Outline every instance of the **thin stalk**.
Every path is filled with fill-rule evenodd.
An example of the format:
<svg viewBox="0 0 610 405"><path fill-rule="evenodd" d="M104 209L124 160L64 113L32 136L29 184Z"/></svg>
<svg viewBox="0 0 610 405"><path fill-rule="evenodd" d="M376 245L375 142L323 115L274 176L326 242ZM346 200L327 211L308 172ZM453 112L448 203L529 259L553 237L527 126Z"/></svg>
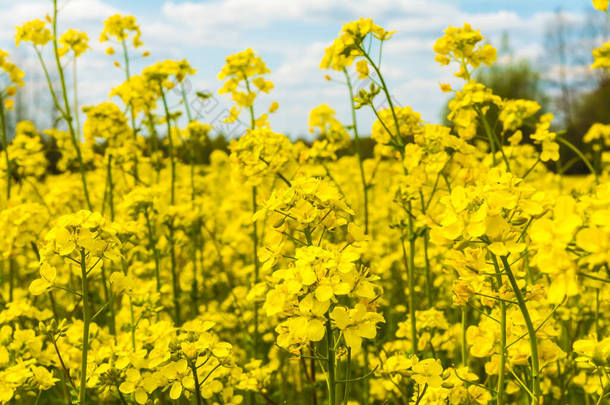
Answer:
<svg viewBox="0 0 610 405"><path fill-rule="evenodd" d="M595 293L596 297L595 298L595 324L594 322L596 339L599 339L600 336L599 331L599 324L600 304L600 289L596 287Z"/></svg>
<svg viewBox="0 0 610 405"><path fill-rule="evenodd" d="M171 197L170 204L174 206L175 202L176 163L174 153L174 148L171 130L171 118L165 94L163 90L163 83L159 82L159 86L164 108L165 116L167 127L167 135L169 148L169 152L171 172ZM174 230L173 223L169 228L169 239L170 245L171 265L172 279L175 320L177 324L181 323L180 309L179 302L180 288L176 266L175 245Z"/></svg>
<svg viewBox="0 0 610 405"><path fill-rule="evenodd" d="M253 225L252 237L253 243L254 277L254 284L258 283L259 275L259 267L260 267L258 255L258 229L257 224L254 220ZM256 357L258 350L259 341L258 318L258 302L254 301L254 353ZM257 191L256 186L252 186L252 207L253 215L257 210ZM249 109L251 129L255 130L255 117L253 105L249 105ZM251 93L251 87L247 76L244 72L243 76L248 93Z"/></svg>
<svg viewBox="0 0 610 405"><path fill-rule="evenodd" d="M196 401L197 405L202 405L202 401L201 390L198 376L197 371L197 367L191 361L190 366L190 367L192 371L194 381Z"/></svg>
<svg viewBox="0 0 610 405"><path fill-rule="evenodd" d="M50 339L57 355L61 366L65 376L65 380L67 380L70 384L75 393L76 392L79 391L78 390L75 384L70 375L69 369L66 366L62 356L61 355L59 349L57 345L57 341L54 336L52 339ZM69 392L69 389L66 385L66 387Z"/></svg>
<svg viewBox="0 0 610 405"><path fill-rule="evenodd" d="M426 292L428 304L428 307L431 308L433 307L433 293L432 289L433 285L431 268L430 264L429 255L429 229L426 229L423 237L424 245L425 272L426 280Z"/></svg>
<svg viewBox="0 0 610 405"><path fill-rule="evenodd" d="M2 147L3 148L6 162L6 198L7 204L10 199L11 193L11 162L9 156L8 148L8 144L5 114L4 107L4 100L1 93L0 96L0 119Z"/></svg>
<svg viewBox="0 0 610 405"><path fill-rule="evenodd" d="M197 251L196 240L200 234L193 233L191 238L192 242L192 250L191 257L193 269L193 278L191 290L191 298L193 307L193 311L196 316L199 312L198 305L198 284L197 275L198 271L197 262ZM195 185L195 162L194 143L191 138L191 144L189 156L190 158L190 172L191 194L191 204L193 209L195 209L195 196L196 192ZM193 121L183 81L180 83L181 89L181 93L187 116L189 123Z"/></svg>
<svg viewBox="0 0 610 405"><path fill-rule="evenodd" d="M467 351L467 339L466 335L467 327L467 315L466 306L461 307L461 350L462 366L466 368L468 364Z"/></svg>
<svg viewBox="0 0 610 405"><path fill-rule="evenodd" d="M414 227L413 219L412 215L408 215L409 231L409 259L408 276L409 296L411 319L411 326L412 336L414 336L413 345L413 352L417 354L417 333L415 311L415 235L413 231ZM413 212L410 200L408 203L408 208L409 212Z"/></svg>
<svg viewBox="0 0 610 405"><path fill-rule="evenodd" d="M253 285L257 285L259 278L259 267L260 267L258 255L258 231L257 222L253 221L252 239L253 243L254 274L254 281ZM255 300L254 307L254 352L255 356L257 355L259 342L258 317L258 304ZM257 189L254 185L252 188L252 212L256 214L257 208Z"/></svg>
<svg viewBox="0 0 610 405"><path fill-rule="evenodd" d="M170 249L171 271L172 278L173 296L174 312L175 320L176 324L181 325L181 313L179 301L181 293L181 289L177 272L176 259L175 245L174 232L174 226L173 221L169 225L169 237Z"/></svg>
<svg viewBox="0 0 610 405"><path fill-rule="evenodd" d="M174 149L173 140L171 134L171 119L169 110L165 94L163 90L163 84L159 83L161 95L163 103L167 128L167 134L169 149L168 153L170 158L171 182L171 198L170 202L173 206L175 202L175 198L176 164L174 154Z"/></svg>
<svg viewBox="0 0 610 405"><path fill-rule="evenodd" d="M351 348L348 347L348 350L346 364L345 379L344 388L343 399L344 405L347 405L348 401L349 393L349 387L351 360Z"/></svg>
<svg viewBox="0 0 610 405"><path fill-rule="evenodd" d="M184 81L180 82L182 99L185 105L185 109L187 117L189 122L192 122L193 120L192 116L188 102L186 92L184 85Z"/></svg>
<svg viewBox="0 0 610 405"><path fill-rule="evenodd" d="M81 248L81 259L80 259L82 283L82 303L83 325L83 333L81 372L81 376L79 398L80 405L86 405L86 389L87 367L87 359L89 344L89 331L90 317L88 305L88 287L87 274L86 257L84 249Z"/></svg>
<svg viewBox="0 0 610 405"><path fill-rule="evenodd" d="M335 359L335 355L334 340L331 325L330 315L327 311L326 318L327 352L328 366L328 388L329 400L328 405L336 405L336 396Z"/></svg>
<svg viewBox="0 0 610 405"><path fill-rule="evenodd" d="M506 348L506 328L507 316L506 303L502 301L500 304L500 312L501 310L500 323L501 332L500 341L500 364L498 372L497 395L497 405L503 405L504 401L504 396L505 386L504 379L506 359L505 346Z"/></svg>
<svg viewBox="0 0 610 405"><path fill-rule="evenodd" d="M191 298L193 310L194 315L197 316L199 312L198 305L198 278L197 280L198 267L197 250L195 240L195 235L191 236L192 245L191 254L191 258L193 269L193 278L191 286Z"/></svg>
<svg viewBox="0 0 610 405"><path fill-rule="evenodd" d="M498 375L497 390L497 405L504 405L504 393L505 389L504 376L506 360L506 352L507 348L506 343L506 321L507 317L506 314L507 310L505 301L500 301L500 333L500 363ZM502 272L499 266L496 256L492 254L492 262L493 262L496 274L496 281L498 285L498 288L501 288L503 283L502 276Z"/></svg>
<svg viewBox="0 0 610 405"><path fill-rule="evenodd" d="M411 293L414 291L414 285L412 273L410 264L409 264L404 241L404 236L401 240L401 244L403 256L403 260L404 264L408 271L408 281L410 294L409 295L409 307L410 327L411 331L412 351L413 353L417 353L417 333L415 313L415 301L414 294Z"/></svg>
<svg viewBox="0 0 610 405"><path fill-rule="evenodd" d="M415 312L415 285L414 281L415 271L415 237L413 217L409 214L412 212L410 200L408 203L409 253L409 259L408 266L405 259L405 264L407 268L409 287L409 297L410 317L413 352L417 354L417 338ZM388 102L395 126L397 141L401 147L403 140L400 133L400 126L388 88L379 68L365 50L359 45L363 55L371 65L375 71L381 84L381 87ZM403 257L406 256L403 239L401 242L403 250ZM404 157L404 148L397 148L403 157ZM373 108L378 118L379 117L374 108ZM388 132L391 137L391 132ZM380 119L382 123L384 122Z"/></svg>
<svg viewBox="0 0 610 405"><path fill-rule="evenodd" d="M366 181L363 164L359 134L357 124L356 113L354 105L354 100L353 89L350 78L345 67L343 71L345 75L350 97L350 104L352 120L352 126L354 134L354 142L357 155L361 179L364 202L364 214L365 234L369 234L369 218L368 195L368 185Z"/></svg>
<svg viewBox="0 0 610 405"><path fill-rule="evenodd" d="M83 160L79 143L73 123L73 119L70 115L70 105L68 99L66 83L63 68L60 59L58 46L57 23L57 15L58 13L57 0L53 1L54 6L53 25L53 46L56 63L61 85L64 104L63 114L63 117L69 128L73 145L76 151L84 194L88 208L91 212L93 209L88 190Z"/></svg>
<svg viewBox="0 0 610 405"><path fill-rule="evenodd" d="M153 254L155 263L155 275L157 292L160 293L161 288L160 275L160 263L159 252L156 245L153 233L152 225L149 214L148 209L145 209L144 212L148 233L149 248L153 250Z"/></svg>
<svg viewBox="0 0 610 405"><path fill-rule="evenodd" d="M126 43L124 37L121 42L123 51L124 62L125 68L126 80L130 79L129 57ZM133 104L130 102L128 106L130 111L131 124L133 131L134 141L137 137L137 134L135 116L135 112L133 108ZM134 171L133 169L134 180L137 184L138 176L138 165L137 152L134 157Z"/></svg>
<svg viewBox="0 0 610 405"><path fill-rule="evenodd" d="M250 118L251 124L251 129L255 129L255 117L253 105L251 104L249 107ZM249 81L247 75L244 73L243 75L246 86L248 93L251 93L251 89Z"/></svg>
<svg viewBox="0 0 610 405"><path fill-rule="evenodd" d="M104 297L106 302L110 302L111 294L109 290L108 283L106 275L105 267L103 264L101 267L101 274L103 286L104 293ZM111 335L113 335L116 344L116 323L115 316L114 303L110 303L110 312L111 316L109 328Z"/></svg>
<svg viewBox="0 0 610 405"><path fill-rule="evenodd" d="M366 52L361 48L364 56L373 67L376 73L379 78L381 85L381 87L385 95L389 105L393 118L395 125L396 132L396 136L400 139L400 128L399 124L391 97L387 86L378 66L376 65L370 57L367 52Z"/></svg>
<svg viewBox="0 0 610 405"><path fill-rule="evenodd" d="M55 91L52 84L51 78L41 53L37 47L33 47L36 53L39 61L43 70L44 75L54 104L56 108L60 113L63 119L65 113L59 102Z"/></svg>
<svg viewBox="0 0 610 405"><path fill-rule="evenodd" d="M128 296L129 300L130 318L130 323L131 341L133 350L135 351L136 347L136 343L135 332L136 329L134 313L132 298L131 296ZM128 273L127 264L124 258L121 259L123 272L127 277Z"/></svg>
<svg viewBox="0 0 610 405"><path fill-rule="evenodd" d="M504 268L504 270L508 277L519 307L525 322L530 342L531 355L532 371L532 391L533 393L532 404L539 404L541 399L541 393L539 371L539 359L538 354L536 332L524 299L511 268L506 256L501 256L501 260Z"/></svg>
<svg viewBox="0 0 610 405"><path fill-rule="evenodd" d="M152 140L152 151L154 156L159 150L159 139L156 128L153 115L150 111L147 111L147 122ZM155 163L154 167L156 174L155 181L158 185L160 177L160 165L156 164Z"/></svg>
<svg viewBox="0 0 610 405"><path fill-rule="evenodd" d="M590 171L595 177L596 184L599 184L599 177L597 172L587 157L575 146L570 142L565 139L560 137L556 137L556 139L574 152L585 164Z"/></svg>
<svg viewBox="0 0 610 405"><path fill-rule="evenodd" d="M107 166L107 178L109 193L108 198L109 196L109 203L111 220L114 221L115 216L114 199L113 190L114 192L114 187L112 175L112 155L108 153Z"/></svg>
<svg viewBox="0 0 610 405"><path fill-rule="evenodd" d="M498 149L501 153L504 162L506 166L506 171L511 172L510 164L506 155L503 150L503 146L498 139L495 133L491 128L488 122L486 117L481 110L477 106L475 108L483 124L486 133L489 139L490 144L492 149L492 157L494 165L496 164L495 151L495 144L498 144Z"/></svg>
<svg viewBox="0 0 610 405"><path fill-rule="evenodd" d="M81 132L79 114L78 94L77 89L77 58L78 57L74 56L72 67L73 79L73 88L74 110L74 115L76 127L76 134L80 137Z"/></svg>
<svg viewBox="0 0 610 405"><path fill-rule="evenodd" d="M370 384L369 379L365 379L364 383L363 384L363 388L362 401L363 405L369 405L370 400L369 397L368 392L369 394ZM364 368L365 370L369 370L370 369L369 364L369 359L368 355L369 351L368 349L368 345L365 341L363 345Z"/></svg>
<svg viewBox="0 0 610 405"><path fill-rule="evenodd" d="M8 259L9 269L9 301L13 300L15 285L15 269L14 260L11 258Z"/></svg>

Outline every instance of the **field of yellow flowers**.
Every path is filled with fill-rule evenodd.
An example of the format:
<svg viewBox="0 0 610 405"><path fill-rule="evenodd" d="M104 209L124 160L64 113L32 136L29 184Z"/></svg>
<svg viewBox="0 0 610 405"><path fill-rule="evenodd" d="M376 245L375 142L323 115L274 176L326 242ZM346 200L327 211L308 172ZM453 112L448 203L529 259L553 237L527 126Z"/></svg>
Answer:
<svg viewBox="0 0 610 405"><path fill-rule="evenodd" d="M65 60L82 56L89 48L87 34L73 30L57 33L57 4L52 14L17 27L16 44L33 47L49 85L50 97L61 117L56 128L40 129L27 121L18 123L15 134L7 134L6 117L25 75L1 50L0 66L10 82L0 93L2 135L0 220L0 404L264 404L274 405L489 404L601 404L610 402L610 288L610 154L610 125L595 124L583 138L591 150L581 152L552 128L552 114L535 115L541 107L534 101L504 99L471 78L480 64L492 65L497 51L471 26L448 27L434 46L437 61L464 81L459 90L442 83L441 90L454 96L449 105L451 127L425 123L411 107L394 105L376 50L394 34L365 18L344 25L319 65L345 81L345 95L351 106L352 122L341 123L326 103L311 110L309 125L316 138L311 147L272 130L267 119L279 106L257 103L258 95L274 90L264 60L251 49L229 56L218 77L223 83L220 91L236 103L226 121L244 118L251 127L230 145L230 153L214 150L207 165L197 164L192 150L207 142L212 126L192 119L183 81L195 72L186 60L157 62L135 74L128 65L142 44L135 17L115 15L107 20L99 41L111 43L107 53L120 58L126 81L109 92L109 101L82 108L87 118L80 127L76 103L66 86ZM574 150L592 174L574 179L548 170L547 163L558 160L560 143ZM52 139L60 155L57 175L48 172L42 136ZM593 68L610 69L610 42L595 51ZM361 134L370 132L376 144L373 158L361 159ZM358 128L358 114L371 109L377 118L371 128ZM166 94L182 88L183 103L171 110ZM355 92L351 71L372 84ZM607 12L608 0L593 0L599 11ZM497 122L488 122L488 109L498 109ZM357 154L336 157L353 144ZM49 71L57 72L59 86L53 86ZM52 59L43 57L43 48L51 48Z"/></svg>

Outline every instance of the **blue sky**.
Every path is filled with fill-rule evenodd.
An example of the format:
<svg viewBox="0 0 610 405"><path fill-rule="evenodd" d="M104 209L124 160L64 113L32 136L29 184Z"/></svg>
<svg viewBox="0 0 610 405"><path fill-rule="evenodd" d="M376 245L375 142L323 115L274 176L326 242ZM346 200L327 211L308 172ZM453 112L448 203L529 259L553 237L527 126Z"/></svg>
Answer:
<svg viewBox="0 0 610 405"><path fill-rule="evenodd" d="M271 101L278 101L281 107L271 120L274 130L294 136L307 134L308 112L323 102L336 109L339 118L348 122L347 90L339 83L325 81L324 72L317 68L325 47L332 42L343 23L361 17L371 17L386 29L398 31L384 48L383 71L397 100L419 111L427 122L438 122L446 96L438 88L438 83L446 81L457 83L451 76L454 68L441 67L433 61L432 43L448 25L461 25L468 21L486 36L492 44L498 45L503 32L508 33L516 58L526 57L536 61L544 54L544 29L556 10L561 9L568 22L581 23L593 9L589 0L340 0L212 0L208 1L154 0L143 1L95 0L61 0L60 29L72 27L88 31L93 49L78 60L79 96L82 105L98 103L105 100L111 87L120 83L123 78L121 71L112 66L114 58L104 54L105 45L97 42L104 18L114 13L134 14L143 30L144 49L150 50L151 57L135 61L135 72L159 59L188 59L199 72L193 79L193 89L215 91L220 85L216 77L228 54L250 47L259 52L272 71L271 78L276 86L271 95L260 99L259 110L265 110ZM42 17L51 10L51 0L0 0L0 47L14 53L13 39L15 22ZM38 68L31 52L22 44L17 54L25 63L34 88ZM202 117L202 121L213 121L232 104L222 96L217 95L218 105ZM366 133L373 119L368 112L363 111L358 114L362 131Z"/></svg>

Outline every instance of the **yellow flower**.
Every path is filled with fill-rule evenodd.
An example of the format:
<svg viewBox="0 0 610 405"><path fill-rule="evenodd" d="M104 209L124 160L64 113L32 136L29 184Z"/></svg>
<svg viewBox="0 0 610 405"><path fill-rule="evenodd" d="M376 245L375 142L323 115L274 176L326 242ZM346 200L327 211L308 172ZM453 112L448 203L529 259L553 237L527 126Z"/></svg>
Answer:
<svg viewBox="0 0 610 405"><path fill-rule="evenodd" d="M359 60L356 64L356 70L359 74L358 78L362 79L365 79L369 74L369 70L368 63L366 60L362 59L363 60Z"/></svg>
<svg viewBox="0 0 610 405"><path fill-rule="evenodd" d="M374 23L372 19L368 18L361 18L361 19L347 23L342 28L339 34L339 37L334 40L333 44L326 49L325 54L320 64L320 69L325 69L342 70L353 63L356 57L363 55L362 47L362 43L369 34L380 41L385 41L390 39L395 31L387 31ZM360 69L364 69L361 65Z"/></svg>
<svg viewBox="0 0 610 405"><path fill-rule="evenodd" d="M559 160L559 145L555 142L556 134L550 131L550 125L553 119L553 114L548 113L541 116L539 122L536 126L536 132L530 137L538 144L542 144L542 151L540 157L541 160L545 162L549 160L555 161Z"/></svg>
<svg viewBox="0 0 610 405"><path fill-rule="evenodd" d="M588 143L598 140L602 141L606 146L610 146L610 125L607 125L599 123L594 123L589 129L583 138L583 142Z"/></svg>
<svg viewBox="0 0 610 405"><path fill-rule="evenodd" d="M279 103L275 101L273 102L272 102L268 110L269 114L274 113L278 110L279 106Z"/></svg>
<svg viewBox="0 0 610 405"><path fill-rule="evenodd" d="M440 86L441 91L445 93L448 93L452 91L450 84L446 83L441 83Z"/></svg>
<svg viewBox="0 0 610 405"><path fill-rule="evenodd" d="M16 32L15 43L17 47L22 42L31 42L34 46L39 45L43 46L44 45L51 41L52 37L51 31L46 27L47 21L37 19L24 23L23 25L16 27L17 33Z"/></svg>
<svg viewBox="0 0 610 405"><path fill-rule="evenodd" d="M610 42L607 42L598 48L593 50L592 52L594 59L594 63L590 67L591 69L604 68L610 68Z"/></svg>
<svg viewBox="0 0 610 405"><path fill-rule="evenodd" d="M481 34L479 30L476 31L467 23L461 28L450 26L444 31L445 35L437 40L434 45L433 50L437 54L435 58L441 65L447 65L452 61L458 62L460 67L460 71L454 75L466 80L470 80L470 74L467 69L467 65L477 68L482 63L490 65L496 60L496 49L488 44L477 46L484 38Z"/></svg>
<svg viewBox="0 0 610 405"><path fill-rule="evenodd" d="M330 316L342 333L348 346L356 351L360 350L362 338L370 339L374 339L376 335L376 324L380 322L384 322L383 316L375 312L369 312L364 304L358 303L353 310L342 307L335 307L331 313Z"/></svg>
<svg viewBox="0 0 610 405"><path fill-rule="evenodd" d="M70 50L74 52L74 56L77 57L89 49L88 40L88 35L84 32L80 32L74 29L69 29L60 37L58 42L60 46L59 51L60 56L64 56Z"/></svg>
<svg viewBox="0 0 610 405"><path fill-rule="evenodd" d="M608 10L609 2L609 0L592 0L594 8L600 11L604 11L604 12Z"/></svg>
<svg viewBox="0 0 610 405"><path fill-rule="evenodd" d="M427 385L432 388L436 388L440 387L443 381L441 375L443 372L443 367L438 359L430 358L416 362L412 367L414 373L412 377L418 385Z"/></svg>
<svg viewBox="0 0 610 405"><path fill-rule="evenodd" d="M133 34L133 38L132 42L135 49L143 44L140 39L141 35L140 27L136 24L136 20L134 16L125 16L116 14L107 18L104 22L104 29L100 36L100 42L108 41L112 36L119 42L126 40L129 36Z"/></svg>
<svg viewBox="0 0 610 405"><path fill-rule="evenodd" d="M11 97L15 95L17 91L16 85L23 88L24 84L23 79L25 75L19 68L8 60L9 54L1 49L0 51L0 69L8 74L11 83L15 85L10 85L6 88L7 97Z"/></svg>

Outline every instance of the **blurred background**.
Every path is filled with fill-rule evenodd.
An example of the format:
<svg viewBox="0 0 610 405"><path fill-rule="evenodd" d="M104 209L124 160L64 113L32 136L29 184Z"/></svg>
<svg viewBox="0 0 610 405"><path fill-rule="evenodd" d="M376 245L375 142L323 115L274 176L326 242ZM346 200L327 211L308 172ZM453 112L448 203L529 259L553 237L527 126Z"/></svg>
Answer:
<svg viewBox="0 0 610 405"><path fill-rule="evenodd" d="M600 70L589 70L592 61L591 50L609 40L610 26L607 16L594 10L589 0L459 0L319 0L297 1L273 0L147 1L91 0L65 0L60 2L59 31L74 28L88 32L91 49L80 58L76 67L79 105L84 106L106 101L111 88L121 83L125 73L112 64L121 54L107 55L104 51L109 45L98 41L106 17L118 13L135 15L141 28L144 45L132 54L134 73L160 59L187 59L199 72L187 85L190 99L196 100L196 91L214 94L206 103L192 107L201 121L217 126L215 147L225 148L226 141L243 133L245 126L222 124L231 102L215 92L221 85L216 78L227 55L251 47L268 63L275 89L261 99L259 108L264 109L273 101L278 101L281 109L270 118L273 129L296 139L310 140L307 115L312 108L324 103L334 108L343 122L348 123L348 95L339 75L317 69L324 50L336 36L343 23L362 17L371 17L378 24L397 33L383 48L382 68L397 104L412 106L428 123L446 123L444 117L449 94L440 92L439 83L447 82L459 89L461 81L452 77L455 67L442 67L434 61L433 44L448 25L462 26L467 21L498 49L498 60L492 68L481 68L476 78L502 97L535 99L543 106L543 112L554 112L554 128L567 131L567 138L580 147L582 137L593 122L610 123L610 78ZM18 93L15 107L9 118L9 134L18 120L32 120L40 130L54 126L58 115L53 109L35 54L27 43L15 48L14 26L51 12L52 3L48 0L0 0L0 48L10 51L11 57L26 73L26 89ZM363 108L358 117L360 128L370 128L374 118ZM562 161L570 161L571 151L562 150ZM571 170L577 172L584 170L576 161ZM68 70L71 81L75 77L71 66ZM150 56L142 57L142 51L150 51ZM356 87L369 85L362 81Z"/></svg>

